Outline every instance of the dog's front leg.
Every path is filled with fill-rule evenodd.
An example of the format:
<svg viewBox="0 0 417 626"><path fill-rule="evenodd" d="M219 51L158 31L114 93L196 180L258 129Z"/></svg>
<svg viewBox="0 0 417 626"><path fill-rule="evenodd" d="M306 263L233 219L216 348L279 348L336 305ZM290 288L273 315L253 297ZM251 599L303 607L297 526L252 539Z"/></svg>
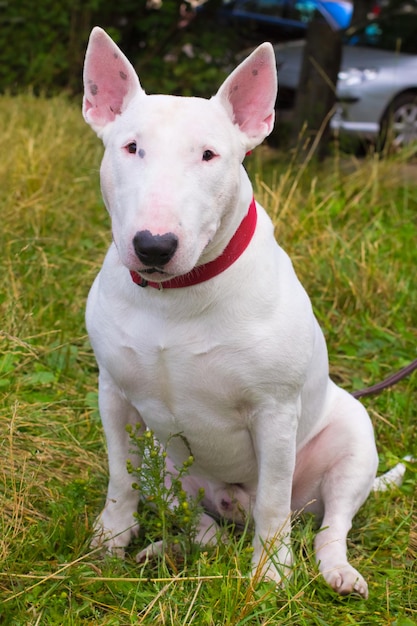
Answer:
<svg viewBox="0 0 417 626"><path fill-rule="evenodd" d="M132 451L129 435L126 429L128 424L135 425L139 424L143 425L139 414L123 395L107 372L101 369L99 379L99 407L104 430L107 442L109 470L109 482L105 507L96 521L94 528L94 535L91 546L96 547L102 545L110 551L123 555L124 549L138 532L138 524L134 517L139 501L139 491L132 488L132 478L127 469L127 464L129 459L136 468L140 463L139 455Z"/></svg>
<svg viewBox="0 0 417 626"><path fill-rule="evenodd" d="M286 577L290 575L292 563L291 538L291 497L293 473L295 465L296 409L290 406L286 412L273 415L263 414L255 419L252 432L258 463L258 483L254 510L255 532L253 543L252 571L254 578L268 578L279 584Z"/></svg>

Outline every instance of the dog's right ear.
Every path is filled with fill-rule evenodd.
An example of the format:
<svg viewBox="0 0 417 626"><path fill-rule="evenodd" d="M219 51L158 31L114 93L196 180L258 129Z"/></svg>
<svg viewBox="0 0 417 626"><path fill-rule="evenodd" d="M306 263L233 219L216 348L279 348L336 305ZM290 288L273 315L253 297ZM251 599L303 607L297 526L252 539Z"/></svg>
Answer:
<svg viewBox="0 0 417 626"><path fill-rule="evenodd" d="M83 116L86 121L101 138L108 123L113 122L117 115L121 114L135 95L140 92L144 94L137 75L132 65L111 38L100 27L95 27L91 33L86 53L84 68L84 83Z"/></svg>

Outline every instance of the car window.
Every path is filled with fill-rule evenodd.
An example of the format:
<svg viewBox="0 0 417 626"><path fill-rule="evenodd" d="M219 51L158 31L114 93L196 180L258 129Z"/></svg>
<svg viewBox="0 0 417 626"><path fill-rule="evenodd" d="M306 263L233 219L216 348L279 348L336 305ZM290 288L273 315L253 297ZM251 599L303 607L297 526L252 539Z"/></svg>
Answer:
<svg viewBox="0 0 417 626"><path fill-rule="evenodd" d="M370 22L363 27L347 29L344 43L350 45L373 48L390 51L395 51L412 54L417 54L417 14L405 13L401 14L390 15Z"/></svg>

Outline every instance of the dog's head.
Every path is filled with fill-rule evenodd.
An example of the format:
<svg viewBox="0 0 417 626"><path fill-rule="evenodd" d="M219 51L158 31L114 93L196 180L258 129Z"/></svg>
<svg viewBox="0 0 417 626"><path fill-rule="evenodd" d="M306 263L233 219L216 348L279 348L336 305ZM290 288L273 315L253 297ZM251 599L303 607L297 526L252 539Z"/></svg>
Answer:
<svg viewBox="0 0 417 626"><path fill-rule="evenodd" d="M160 95L146 95L131 64L109 36L101 28L93 28L85 58L83 114L85 119L103 141L105 148L101 169L101 184L103 196L112 220L113 237L122 262L128 268L153 281L162 281L186 273L221 254L246 212L251 198L251 191L241 165L246 153L260 143L272 131L277 87L277 79L274 53L271 44L262 44L227 78L215 96L211 100Z"/></svg>

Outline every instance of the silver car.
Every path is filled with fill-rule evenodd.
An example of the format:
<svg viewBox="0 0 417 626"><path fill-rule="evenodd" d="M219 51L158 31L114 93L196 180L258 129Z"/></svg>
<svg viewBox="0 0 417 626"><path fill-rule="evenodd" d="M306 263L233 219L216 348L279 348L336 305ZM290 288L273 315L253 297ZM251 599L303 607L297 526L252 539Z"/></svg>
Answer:
<svg viewBox="0 0 417 626"><path fill-rule="evenodd" d="M342 53L342 63L338 78L336 92L337 100L335 113L331 121L333 131L352 134L382 146L388 138L397 147L417 140L417 4L403 6L395 11L383 14L360 27L352 27L345 32ZM292 107L299 80L305 41L275 45L279 83L278 110Z"/></svg>

